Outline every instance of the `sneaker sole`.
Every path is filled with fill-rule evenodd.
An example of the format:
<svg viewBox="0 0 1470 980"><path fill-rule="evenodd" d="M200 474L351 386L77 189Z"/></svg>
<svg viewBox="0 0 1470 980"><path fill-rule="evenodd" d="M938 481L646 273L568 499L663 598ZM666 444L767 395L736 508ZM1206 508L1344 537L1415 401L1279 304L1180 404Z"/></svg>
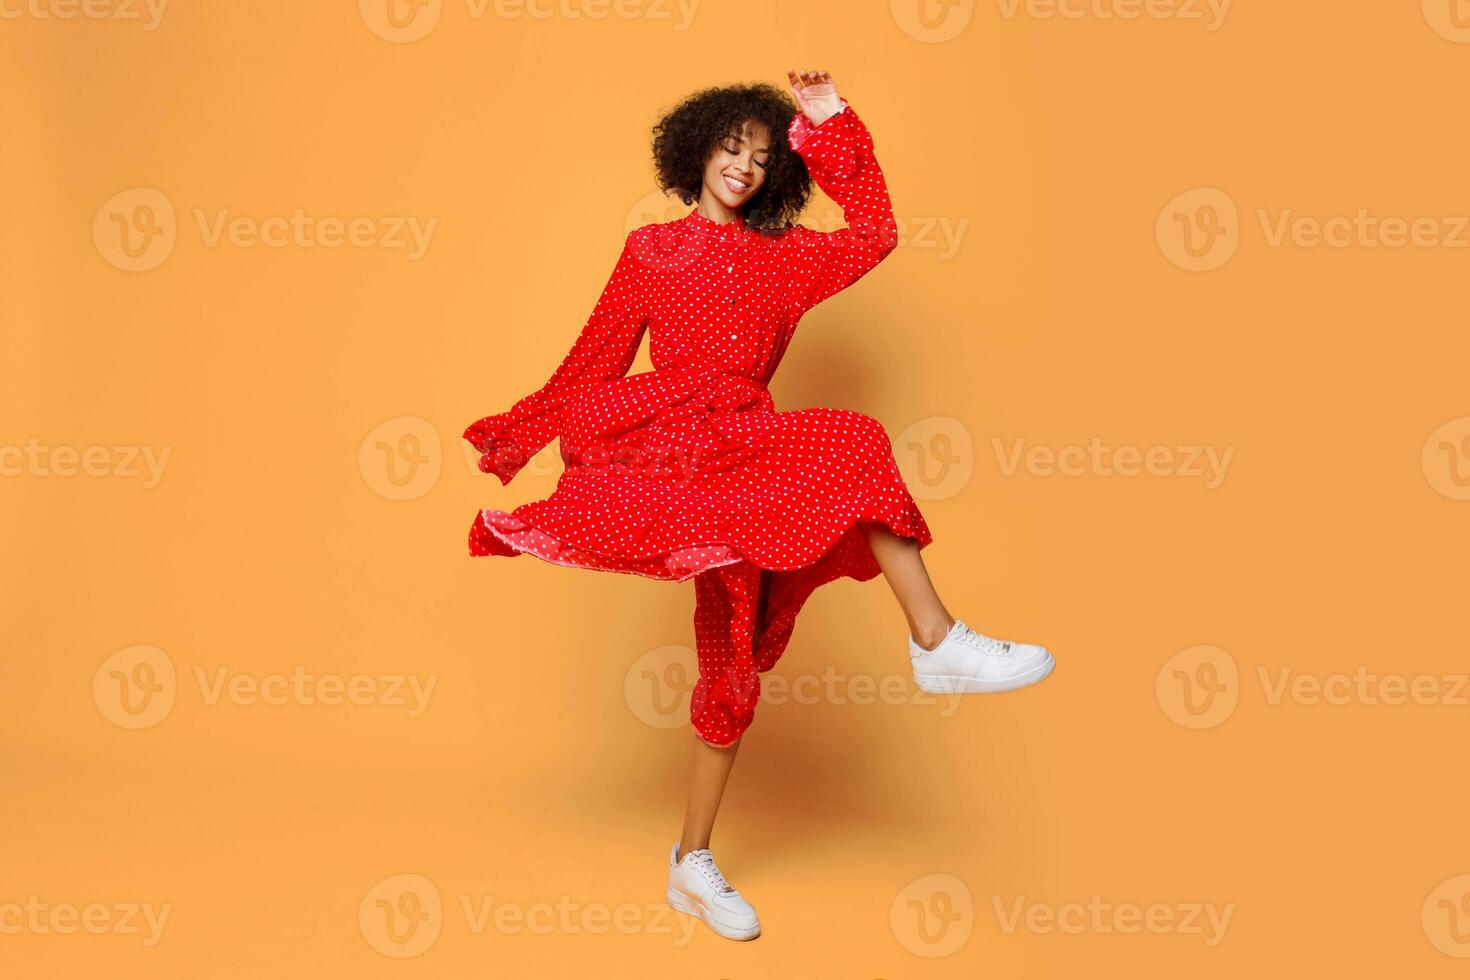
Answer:
<svg viewBox="0 0 1470 980"><path fill-rule="evenodd" d="M760 935L760 928L758 924L753 927L733 927L707 915L703 906L689 896L669 885L667 892L667 903L677 911L692 915L703 920L711 930L725 938L741 941L753 939Z"/></svg>
<svg viewBox="0 0 1470 980"><path fill-rule="evenodd" d="M1048 653L1047 661L1022 674L1001 680L987 680L946 675L928 675L914 674L915 683L922 690L928 693L944 694L959 693L1001 693L1025 687L1040 681L1051 673L1055 665L1055 657Z"/></svg>

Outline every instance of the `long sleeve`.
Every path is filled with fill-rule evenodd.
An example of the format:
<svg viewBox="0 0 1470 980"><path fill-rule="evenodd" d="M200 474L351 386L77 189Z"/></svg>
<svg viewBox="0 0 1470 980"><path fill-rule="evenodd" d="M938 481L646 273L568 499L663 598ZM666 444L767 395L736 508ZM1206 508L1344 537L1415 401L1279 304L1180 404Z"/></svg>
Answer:
<svg viewBox="0 0 1470 980"><path fill-rule="evenodd" d="M795 115L787 132L790 145L803 159L816 183L843 211L846 228L825 233L796 224L785 235L786 296L793 318L860 279L897 246L897 227L884 177L874 152L872 136L845 98L841 100L842 110L815 126L803 112Z"/></svg>
<svg viewBox="0 0 1470 980"><path fill-rule="evenodd" d="M552 375L540 388L516 402L508 411L477 420L462 435L482 454L478 465L482 471L496 475L506 485L527 462L562 431L563 411L585 392L604 381L625 376L631 367L647 323L640 272L642 265L635 251L634 231L629 233L614 268L592 312L572 346Z"/></svg>

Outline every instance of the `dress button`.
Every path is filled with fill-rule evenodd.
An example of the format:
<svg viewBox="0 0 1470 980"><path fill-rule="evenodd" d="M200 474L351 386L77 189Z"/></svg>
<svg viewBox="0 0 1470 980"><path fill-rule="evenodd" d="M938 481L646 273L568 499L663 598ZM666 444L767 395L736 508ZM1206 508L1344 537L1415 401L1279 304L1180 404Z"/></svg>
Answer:
<svg viewBox="0 0 1470 980"><path fill-rule="evenodd" d="M727 266L727 271L733 271L734 267L733 263L732 265Z"/></svg>

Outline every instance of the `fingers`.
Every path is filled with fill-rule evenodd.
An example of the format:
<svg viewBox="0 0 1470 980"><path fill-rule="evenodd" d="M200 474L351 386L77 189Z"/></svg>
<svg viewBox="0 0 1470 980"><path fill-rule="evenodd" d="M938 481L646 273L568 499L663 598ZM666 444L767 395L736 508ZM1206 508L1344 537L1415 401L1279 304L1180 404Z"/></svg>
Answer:
<svg viewBox="0 0 1470 980"><path fill-rule="evenodd" d="M830 83L832 79L830 73L824 70L803 70L798 73L788 66L788 79L792 85L793 89L799 89L809 85L825 83Z"/></svg>

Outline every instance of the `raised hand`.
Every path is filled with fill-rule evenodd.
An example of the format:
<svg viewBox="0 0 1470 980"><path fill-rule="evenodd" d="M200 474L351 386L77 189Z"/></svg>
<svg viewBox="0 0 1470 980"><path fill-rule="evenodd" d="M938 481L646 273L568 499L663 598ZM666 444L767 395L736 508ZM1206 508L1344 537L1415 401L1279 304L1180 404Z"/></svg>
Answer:
<svg viewBox="0 0 1470 980"><path fill-rule="evenodd" d="M796 71L788 67L788 79L791 84L791 90L801 110L814 125L818 125L842 108L842 103L830 74L825 71Z"/></svg>

